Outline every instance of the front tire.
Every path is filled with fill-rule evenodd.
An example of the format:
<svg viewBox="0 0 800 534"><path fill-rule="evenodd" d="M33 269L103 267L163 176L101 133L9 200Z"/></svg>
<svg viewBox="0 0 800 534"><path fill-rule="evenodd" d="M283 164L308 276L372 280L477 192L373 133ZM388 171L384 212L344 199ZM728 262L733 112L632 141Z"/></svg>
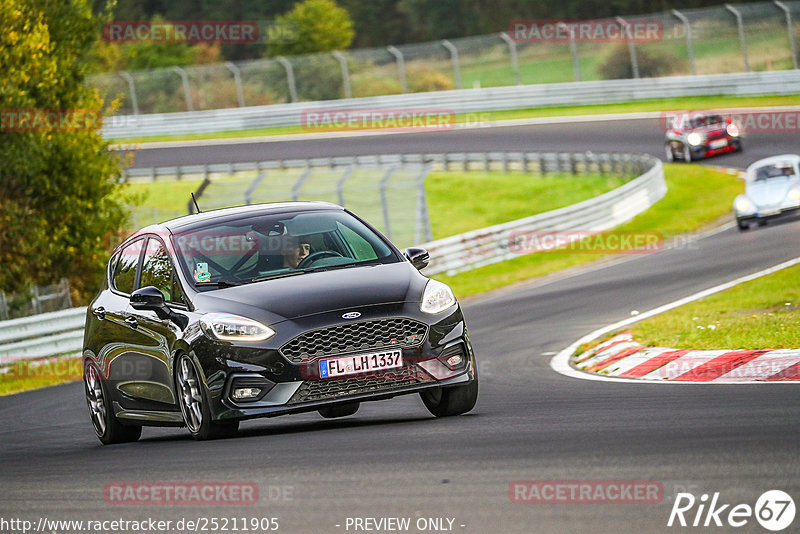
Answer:
<svg viewBox="0 0 800 534"><path fill-rule="evenodd" d="M737 225L739 230L741 231L745 231L749 230L750 226L748 222L737 219Z"/></svg>
<svg viewBox="0 0 800 534"><path fill-rule="evenodd" d="M191 357L183 353L179 358L176 369L176 389L179 405L186 425L193 438L197 440L203 440L214 439L232 436L238 431L238 421L220 423L212 420L209 406L208 395L196 365Z"/></svg>
<svg viewBox="0 0 800 534"><path fill-rule="evenodd" d="M684 144L683 149L683 161L686 163L691 163L693 158L692 157L691 150L688 144Z"/></svg>
<svg viewBox="0 0 800 534"><path fill-rule="evenodd" d="M665 146L665 150L666 162L671 163L675 161L675 156L674 151L670 143L666 143Z"/></svg>
<svg viewBox="0 0 800 534"><path fill-rule="evenodd" d="M356 413L360 406L360 402L350 403L324 407L317 410L321 416L328 419L350 416Z"/></svg>
<svg viewBox="0 0 800 534"><path fill-rule="evenodd" d="M138 425L130 426L123 425L114 414L111 399L106 386L95 366L87 363L84 369L84 381L87 404L94 429L97 436L104 445L137 441L141 437L142 427Z"/></svg>
<svg viewBox="0 0 800 534"><path fill-rule="evenodd" d="M476 371L474 378L469 384L461 386L457 386L442 388L436 388L419 392L424 404L431 414L437 417L442 417L458 415L468 412L473 409L476 403L478 395L478 376Z"/></svg>

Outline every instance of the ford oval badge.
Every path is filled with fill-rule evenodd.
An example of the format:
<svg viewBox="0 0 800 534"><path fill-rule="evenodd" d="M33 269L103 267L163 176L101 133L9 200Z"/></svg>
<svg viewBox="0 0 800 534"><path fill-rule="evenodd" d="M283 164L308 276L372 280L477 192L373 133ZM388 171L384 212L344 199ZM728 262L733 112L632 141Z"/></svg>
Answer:
<svg viewBox="0 0 800 534"><path fill-rule="evenodd" d="M349 319L353 319L357 318L361 316L361 312L349 312L342 315L342 318Z"/></svg>

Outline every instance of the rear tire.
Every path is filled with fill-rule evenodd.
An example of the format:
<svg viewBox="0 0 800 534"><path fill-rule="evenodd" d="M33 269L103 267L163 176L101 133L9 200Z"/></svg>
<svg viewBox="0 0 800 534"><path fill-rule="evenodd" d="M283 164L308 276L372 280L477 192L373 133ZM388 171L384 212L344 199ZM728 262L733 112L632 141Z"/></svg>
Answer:
<svg viewBox="0 0 800 534"><path fill-rule="evenodd" d="M419 392L424 404L431 414L437 417L442 417L458 415L468 412L473 409L476 403L478 395L478 376L476 371L473 381L466 385L441 388L436 388Z"/></svg>
<svg viewBox="0 0 800 534"><path fill-rule="evenodd" d="M215 439L233 436L238 431L239 421L221 423L212 420L209 407L208 394L193 359L188 354L182 354L179 358L177 363L175 377L178 402L186 425L193 438L197 440L204 440Z"/></svg>
<svg viewBox="0 0 800 534"><path fill-rule="evenodd" d="M102 379L101 375L94 365L86 364L84 371L84 382L87 404L95 433L104 445L137 441L141 435L142 429L141 425L125 426L117 419L113 412L113 405L107 387Z"/></svg>
<svg viewBox="0 0 800 534"><path fill-rule="evenodd" d="M356 413L360 406L360 402L350 403L324 407L317 410L321 416L328 419L350 416Z"/></svg>

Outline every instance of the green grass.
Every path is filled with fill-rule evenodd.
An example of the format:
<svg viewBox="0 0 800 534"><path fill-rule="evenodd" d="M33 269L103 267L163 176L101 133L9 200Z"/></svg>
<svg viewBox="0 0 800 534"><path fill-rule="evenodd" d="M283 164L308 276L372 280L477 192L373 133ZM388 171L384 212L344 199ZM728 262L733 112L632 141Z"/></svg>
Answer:
<svg viewBox="0 0 800 534"><path fill-rule="evenodd" d="M433 235L436 239L506 222L566 206L592 198L622 185L626 181L620 177L594 175L580 176L558 175L538 177L517 173L485 172L435 172L430 174L426 181L426 191Z"/></svg>
<svg viewBox="0 0 800 534"><path fill-rule="evenodd" d="M800 95L773 95L740 97L728 96L709 96L646 100L614 104L606 104L536 108L490 112L461 114L456 116L457 124L515 119L618 113L628 113L662 111L672 111L686 109L709 109L800 105ZM122 144L150 142L211 139L223 139L309 133L306 129L300 126L289 126L199 134L162 135L144 138L135 138L113 139L111 141Z"/></svg>
<svg viewBox="0 0 800 534"><path fill-rule="evenodd" d="M54 361L50 360L44 363L31 361L20 361L3 367L8 371L0 375L0 396L11 394L77 380L81 379L82 375L81 356Z"/></svg>
<svg viewBox="0 0 800 534"><path fill-rule="evenodd" d="M626 223L614 229L613 232L657 232L666 239L688 232L702 230L730 213L733 199L743 191L744 185L734 177L726 173L697 165L667 164L665 168L665 176L668 187L667 195L648 210ZM560 270L596 261L608 254L572 252L563 251L531 254L450 276L440 274L436 278L450 284L457 296L461 298L489 291Z"/></svg>
<svg viewBox="0 0 800 534"><path fill-rule="evenodd" d="M800 266L794 266L669 311L636 324L632 329L635 340L645 345L698 350L725 349L767 349L800 348L800 287L797 282L800 277Z"/></svg>

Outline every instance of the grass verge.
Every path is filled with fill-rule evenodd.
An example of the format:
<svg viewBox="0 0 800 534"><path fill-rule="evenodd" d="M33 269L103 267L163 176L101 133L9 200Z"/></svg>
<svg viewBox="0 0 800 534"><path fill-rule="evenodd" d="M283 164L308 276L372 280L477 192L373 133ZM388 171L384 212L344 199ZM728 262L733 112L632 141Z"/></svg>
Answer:
<svg viewBox="0 0 800 534"><path fill-rule="evenodd" d="M39 360L23 360L6 365L1 368L0 379L0 396L11 394L77 380L82 379L82 370L81 357L78 355L73 357L50 358Z"/></svg>
<svg viewBox="0 0 800 534"><path fill-rule="evenodd" d="M668 191L664 198L649 209L628 222L614 229L614 233L657 232L660 237L667 239L683 233L700 231L730 212L733 199L743 191L744 185L730 174L698 165L665 164L664 168ZM457 296L461 298L489 291L560 270L595 261L611 254L574 252L557 251L523 255L514 259L450 276L437 274L436 278L450 284Z"/></svg>
<svg viewBox="0 0 800 534"><path fill-rule="evenodd" d="M687 109L710 109L800 105L800 95L740 96L704 96L669 99L660 99L612 104L535 108L490 112L460 114L456 116L456 124L466 124L515 119L621 113L632 113L654 111L671 111ZM170 141L213 139L223 139L308 133L312 133L301 126L288 126L210 133L165 135L142 138L109 139L115 143L123 144Z"/></svg>
<svg viewBox="0 0 800 534"><path fill-rule="evenodd" d="M800 348L800 287L797 283L800 273L800 266L794 266L685 305L638 323L631 328L635 340L645 345L698 350L727 349L751 350L766 349Z"/></svg>

